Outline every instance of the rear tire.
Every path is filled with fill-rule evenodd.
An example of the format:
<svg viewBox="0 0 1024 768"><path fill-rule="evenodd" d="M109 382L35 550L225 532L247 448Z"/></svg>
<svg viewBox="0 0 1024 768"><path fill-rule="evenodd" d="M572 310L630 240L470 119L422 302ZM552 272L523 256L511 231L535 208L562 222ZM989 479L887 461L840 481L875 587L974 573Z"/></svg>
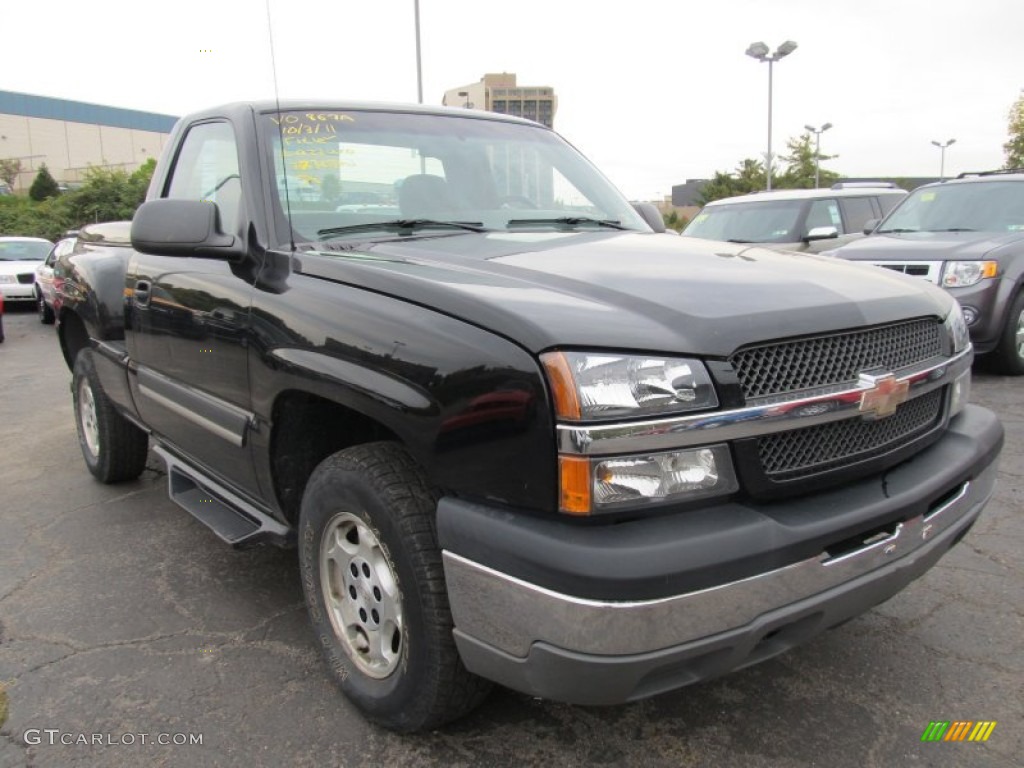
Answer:
<svg viewBox="0 0 1024 768"><path fill-rule="evenodd" d="M72 384L73 398L77 432L84 460L90 472L100 481L108 484L137 478L144 471L148 449L148 435L122 416L104 392L95 369L92 350L84 349L76 356Z"/></svg>
<svg viewBox="0 0 1024 768"><path fill-rule="evenodd" d="M371 443L343 450L324 460L312 473L303 496L299 528L299 554L302 582L311 621L331 673L348 698L371 720L396 731L409 732L434 728L465 715L483 701L492 684L466 671L455 646L441 556L436 537L435 511L438 495L408 453L395 443Z"/></svg>
<svg viewBox="0 0 1024 768"><path fill-rule="evenodd" d="M1017 294L1011 306L998 345L992 353L992 360L996 372L1006 375L1024 375L1024 289Z"/></svg>
<svg viewBox="0 0 1024 768"><path fill-rule="evenodd" d="M53 309L48 306L42 293L40 291L37 295L37 309L41 323L47 325L54 324L55 320L55 315Z"/></svg>

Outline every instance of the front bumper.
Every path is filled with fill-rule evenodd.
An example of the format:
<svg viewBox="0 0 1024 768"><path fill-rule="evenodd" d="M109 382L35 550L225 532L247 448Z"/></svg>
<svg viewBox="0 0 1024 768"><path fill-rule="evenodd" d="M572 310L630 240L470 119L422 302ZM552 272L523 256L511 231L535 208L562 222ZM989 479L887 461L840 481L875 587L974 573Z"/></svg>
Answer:
<svg viewBox="0 0 1024 768"><path fill-rule="evenodd" d="M888 599L931 567L973 524L993 491L1003 434L997 418L986 410L971 406L953 421L944 438L911 460L883 474L835 491L769 505L744 507L756 536L737 538L730 525L736 504L678 514L683 523L655 519L617 526L591 527L583 537L566 529L562 538L530 536L542 528L525 517L446 499L439 504L439 531L458 648L468 670L532 695L583 704L612 704L657 694L769 658ZM699 520L696 549L686 549L690 542L666 540L667 526L675 525L685 537L686 524ZM653 538L634 535L628 525L653 527ZM814 553L792 558L803 542L816 544ZM835 532L830 543L819 528L830 521ZM851 535L850 519L860 517L859 534ZM664 584L691 585L666 594ZM782 561L764 569L773 556Z"/></svg>
<svg viewBox="0 0 1024 768"><path fill-rule="evenodd" d="M30 301L35 301L35 287L34 283L23 284L21 283L0 283L0 294L2 294L5 302Z"/></svg>

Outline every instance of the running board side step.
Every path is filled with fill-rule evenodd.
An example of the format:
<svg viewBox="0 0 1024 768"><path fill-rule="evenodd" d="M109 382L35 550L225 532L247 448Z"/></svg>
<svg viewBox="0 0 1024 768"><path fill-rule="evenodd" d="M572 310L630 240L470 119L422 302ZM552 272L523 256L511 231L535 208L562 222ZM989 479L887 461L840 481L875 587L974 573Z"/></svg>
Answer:
<svg viewBox="0 0 1024 768"><path fill-rule="evenodd" d="M294 546L294 533L291 528L274 519L255 505L185 463L161 446L156 444L152 450L164 461L167 471L169 497L208 527L221 539L236 549L263 541L284 547Z"/></svg>

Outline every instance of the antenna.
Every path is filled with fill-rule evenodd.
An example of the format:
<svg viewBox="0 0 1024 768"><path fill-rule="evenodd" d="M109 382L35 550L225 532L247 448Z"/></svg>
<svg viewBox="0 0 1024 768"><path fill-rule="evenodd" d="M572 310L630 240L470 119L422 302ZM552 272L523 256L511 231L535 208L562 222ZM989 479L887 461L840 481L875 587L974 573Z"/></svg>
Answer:
<svg viewBox="0 0 1024 768"><path fill-rule="evenodd" d="M285 153L285 145L277 77L270 4L270 0L266 0L266 10L267 14L269 43L271 60L278 131L281 144L281 168L284 191L289 237L291 252L295 251L294 233L291 225L292 220Z"/></svg>

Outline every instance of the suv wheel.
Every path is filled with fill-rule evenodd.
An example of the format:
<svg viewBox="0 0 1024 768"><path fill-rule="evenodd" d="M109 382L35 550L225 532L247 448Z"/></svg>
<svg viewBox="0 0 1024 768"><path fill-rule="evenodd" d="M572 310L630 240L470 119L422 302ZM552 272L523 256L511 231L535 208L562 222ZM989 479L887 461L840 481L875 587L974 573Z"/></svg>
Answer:
<svg viewBox="0 0 1024 768"><path fill-rule="evenodd" d="M1019 375L1024 374L1024 289L1016 297L1010 308L1000 341L993 353L993 358L998 372L1007 375Z"/></svg>
<svg viewBox="0 0 1024 768"><path fill-rule="evenodd" d="M408 732L433 728L468 713L484 698L491 684L467 672L455 648L441 556L436 537L435 512L438 495L408 453L395 443L373 443L345 449L324 460L313 472L303 495L299 528L299 554L302 582L311 622L333 677L347 696L368 718L394 730Z"/></svg>

